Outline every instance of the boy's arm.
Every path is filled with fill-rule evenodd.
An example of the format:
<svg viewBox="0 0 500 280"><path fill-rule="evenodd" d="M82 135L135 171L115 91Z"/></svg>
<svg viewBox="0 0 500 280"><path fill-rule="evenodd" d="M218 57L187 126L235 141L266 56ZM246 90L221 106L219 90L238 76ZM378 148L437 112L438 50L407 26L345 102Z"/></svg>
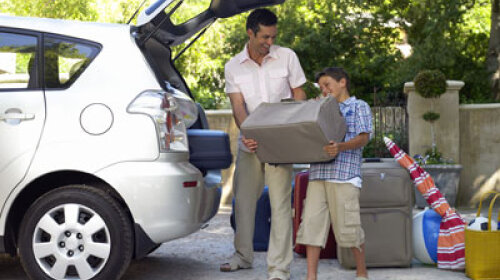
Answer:
<svg viewBox="0 0 500 280"><path fill-rule="evenodd" d="M360 133L360 134L346 142L338 142L330 141L329 145L324 146L324 150L331 156L335 156L340 152L347 150L351 150L363 147L364 146L368 143L370 136L369 138L369 133Z"/></svg>

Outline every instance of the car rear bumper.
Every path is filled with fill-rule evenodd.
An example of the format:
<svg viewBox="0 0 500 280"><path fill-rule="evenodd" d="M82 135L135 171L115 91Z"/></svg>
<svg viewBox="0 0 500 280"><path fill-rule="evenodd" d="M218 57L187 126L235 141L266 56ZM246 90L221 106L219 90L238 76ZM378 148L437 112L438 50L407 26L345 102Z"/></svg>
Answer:
<svg viewBox="0 0 500 280"><path fill-rule="evenodd" d="M220 186L220 174L213 172L208 172L204 178L200 171L179 155L166 154L161 156L156 162L129 162L119 163L99 171L97 175L110 184L122 197L127 205L136 224L140 225L148 237L155 243L161 243L187 235L198 230L211 218L216 214L219 206L221 193ZM184 183L197 185L185 188Z"/></svg>

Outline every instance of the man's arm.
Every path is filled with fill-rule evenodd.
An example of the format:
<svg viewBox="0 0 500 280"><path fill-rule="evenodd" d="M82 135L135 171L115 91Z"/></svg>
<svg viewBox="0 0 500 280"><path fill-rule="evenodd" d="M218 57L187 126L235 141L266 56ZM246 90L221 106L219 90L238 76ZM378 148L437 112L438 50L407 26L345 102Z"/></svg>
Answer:
<svg viewBox="0 0 500 280"><path fill-rule="evenodd" d="M347 150L351 150L363 147L364 146L369 142L369 133L360 133L360 134L350 140L346 142L340 142L338 143L330 140L330 144L325 146L324 147L323 149L331 156L335 156L340 152Z"/></svg>
<svg viewBox="0 0 500 280"><path fill-rule="evenodd" d="M247 117L248 115L246 108L245 101L242 93L230 93L228 95L231 103L233 114L237 127L240 128L240 126Z"/></svg>
<svg viewBox="0 0 500 280"><path fill-rule="evenodd" d="M300 87L296 88L292 88L292 90L293 98L298 101L301 100L305 100L307 96L306 95L305 91L301 88L303 87Z"/></svg>
<svg viewBox="0 0 500 280"><path fill-rule="evenodd" d="M244 98L242 93L230 93L228 95L231 103L233 114L237 127L240 128L240 126L243 122L248 116L245 103ZM242 142L251 152L255 152L257 148L257 142L254 140L245 138L242 134Z"/></svg>
<svg viewBox="0 0 500 280"><path fill-rule="evenodd" d="M307 97L302 87L307 81L303 70L300 64L300 62L295 52L292 51L288 63L288 70L289 74L288 81L293 94L293 98L298 101L301 100L305 100Z"/></svg>

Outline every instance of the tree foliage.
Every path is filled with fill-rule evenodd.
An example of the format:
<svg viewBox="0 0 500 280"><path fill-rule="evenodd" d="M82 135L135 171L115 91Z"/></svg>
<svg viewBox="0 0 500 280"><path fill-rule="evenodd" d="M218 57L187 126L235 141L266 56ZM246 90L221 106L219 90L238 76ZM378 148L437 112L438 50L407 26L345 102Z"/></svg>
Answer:
<svg viewBox="0 0 500 280"><path fill-rule="evenodd" d="M349 1L296 0L287 2L278 8L279 22L279 34L278 43L290 47L296 51L300 59L308 80L313 80L314 73L327 66L340 66L345 68L350 75L353 82L351 93L372 103L372 93L374 88L378 88L379 94L387 94L393 90L392 86L386 83L387 77L391 75L401 57L400 53L394 46L398 39L399 34L397 30L387 24L391 17L384 10L383 1L372 1L369 6L366 1Z"/></svg>
<svg viewBox="0 0 500 280"><path fill-rule="evenodd" d="M350 73L353 84L352 94L367 101L372 105L385 105L406 102L402 90L404 82L411 81L421 69L440 69L449 79L464 80L465 86L460 92L460 101L467 103L492 101L488 71L486 67L492 3L499 0L396 0L392 1L382 0L363 1L357 0L287 0L284 4L272 7L279 17L277 44L292 48L297 53L309 81L304 88L311 98L320 92L312 84L314 73L327 66L342 66ZM224 92L224 64L233 56L242 50L247 39L245 31L246 14L217 20L203 36L181 56L177 59L176 64L188 83L198 101L208 108L217 108L228 106ZM140 4L141 0L0 0L0 12L6 12L10 14L122 23L126 22ZM174 22L181 22L197 14L209 6L210 0L186 0L174 17ZM405 59L396 46L405 42L412 46L412 55ZM174 48L177 54L183 46Z"/></svg>
<svg viewBox="0 0 500 280"><path fill-rule="evenodd" d="M488 31L484 28L487 18L476 17L486 2L482 0L438 0L434 1L422 0L416 0L399 12L401 17L405 20L404 29L408 36L408 42L413 48L413 54L400 65L399 72L399 83L410 80L422 69L440 69L450 80L461 80L465 82L465 86L460 92L460 99L462 103L483 102L488 102L492 100L487 81L488 74L485 66L485 62Z"/></svg>
<svg viewBox="0 0 500 280"><path fill-rule="evenodd" d="M86 21L112 22L115 23L125 23L139 6L142 0L25 0L21 1L13 0L0 0L0 12L20 16L40 17L79 20Z"/></svg>
<svg viewBox="0 0 500 280"><path fill-rule="evenodd" d="M93 21L98 19L98 14L95 8L96 0L25 0L21 1L9 0L3 1L6 2L1 4L0 12L8 13L20 16L42 17L66 19L84 20Z"/></svg>
<svg viewBox="0 0 500 280"><path fill-rule="evenodd" d="M500 0L491 0L491 27L487 59L487 68L490 73L490 81L491 91L493 96L496 101L500 101Z"/></svg>

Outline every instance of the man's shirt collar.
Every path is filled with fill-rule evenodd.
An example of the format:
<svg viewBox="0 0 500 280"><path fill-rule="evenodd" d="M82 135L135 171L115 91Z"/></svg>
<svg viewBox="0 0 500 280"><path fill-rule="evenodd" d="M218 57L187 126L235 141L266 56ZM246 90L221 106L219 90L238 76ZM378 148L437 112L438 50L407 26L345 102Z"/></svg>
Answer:
<svg viewBox="0 0 500 280"><path fill-rule="evenodd" d="M248 50L248 43L246 43L244 48L242 52L238 55L239 63L241 64L247 61L247 60L251 60ZM274 45L272 45L268 54L265 56L263 61L270 59L268 58L277 59L279 58L277 51L278 46Z"/></svg>

